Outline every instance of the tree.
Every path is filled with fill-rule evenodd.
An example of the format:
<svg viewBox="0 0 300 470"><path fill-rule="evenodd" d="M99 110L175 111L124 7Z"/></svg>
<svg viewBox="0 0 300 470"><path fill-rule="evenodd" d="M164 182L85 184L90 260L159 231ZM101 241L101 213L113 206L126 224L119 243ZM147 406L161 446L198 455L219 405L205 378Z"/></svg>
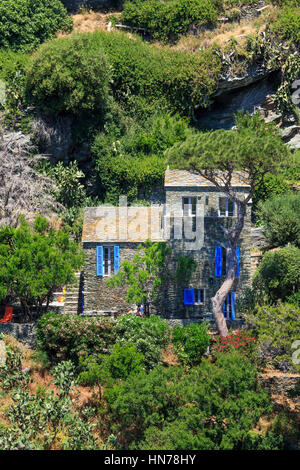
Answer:
<svg viewBox="0 0 300 470"><path fill-rule="evenodd" d="M170 246L164 242L153 242L146 240L145 244L140 244L137 249L137 252L131 261L125 260L122 264L121 268L117 274L107 281L109 287L128 285L128 291L126 300L137 305L141 304L145 304L147 308L147 313L150 313L153 304L160 305L161 310L163 310L163 297L162 290L167 280L173 278L179 282L184 278L186 280L196 268L196 264L192 258L183 256L179 256L177 260L177 267L173 276L167 267L171 250Z"/></svg>
<svg viewBox="0 0 300 470"><path fill-rule="evenodd" d="M33 103L49 114L55 115L65 113L70 113L76 116L91 113L98 118L102 119L109 105L109 91L110 69L105 53L93 35L74 35L69 38L60 38L42 45L34 54L27 75L27 92Z"/></svg>
<svg viewBox="0 0 300 470"><path fill-rule="evenodd" d="M19 228L5 227L0 228L0 301L9 295L18 299L21 304L24 316L31 319L32 317L31 309L35 306L36 312L39 316L43 310L47 311L53 292L61 286L75 281L74 270L81 268L83 261L83 253L75 243L69 240L68 234L62 231L50 229L46 219L38 216L35 220L33 229L23 220Z"/></svg>
<svg viewBox="0 0 300 470"><path fill-rule="evenodd" d="M21 212L32 214L38 212L46 214L57 211L63 208L62 204L57 203L50 193L55 192L55 183L50 179L40 174L35 171L29 158L29 153L31 149L29 138L18 133L10 135L2 140L0 138L0 226L7 225L12 226L16 226Z"/></svg>
<svg viewBox="0 0 300 470"><path fill-rule="evenodd" d="M41 43L54 36L59 31L63 30L67 32L71 31L73 26L73 22L60 0L6 0L0 2L0 47L15 50L29 51L35 48Z"/></svg>
<svg viewBox="0 0 300 470"><path fill-rule="evenodd" d="M270 251L265 254L253 278L253 285L254 289L266 294L273 304L279 300L285 300L287 296L294 294L300 289L300 249L293 246L287 246L287 247L274 251Z"/></svg>
<svg viewBox="0 0 300 470"><path fill-rule="evenodd" d="M177 144L165 152L171 165L179 169L185 169L202 176L212 183L218 191L226 193L231 200L235 202L237 209L237 217L235 225L229 230L222 226L225 236L225 245L228 263L227 273L224 281L212 300L213 315L219 332L222 336L228 336L226 321L222 313L222 307L226 298L234 283L237 264L235 249L244 225L247 205L253 196L256 188L264 179L265 175L270 172L275 172L280 163L286 158L289 152L279 137L275 127L264 123L258 114L253 116L238 114L236 118L236 127L230 131L220 130L197 134L188 138L185 142ZM247 195L242 195L235 190L232 181L235 172L238 172L239 178L249 184L249 191Z"/></svg>
<svg viewBox="0 0 300 470"><path fill-rule="evenodd" d="M125 260L117 274L107 281L109 287L128 285L128 291L126 301L137 304L146 304L150 313L151 308L157 297L159 290L167 276L166 264L167 258L171 251L170 247L164 242L157 242L153 243L148 239L143 245L141 244L137 247L137 252L134 256L131 261Z"/></svg>
<svg viewBox="0 0 300 470"><path fill-rule="evenodd" d="M264 225L266 238L272 247L283 246L290 243L300 247L300 194L291 192L286 194L274 197L264 202L260 202L258 206L258 217L260 222Z"/></svg>

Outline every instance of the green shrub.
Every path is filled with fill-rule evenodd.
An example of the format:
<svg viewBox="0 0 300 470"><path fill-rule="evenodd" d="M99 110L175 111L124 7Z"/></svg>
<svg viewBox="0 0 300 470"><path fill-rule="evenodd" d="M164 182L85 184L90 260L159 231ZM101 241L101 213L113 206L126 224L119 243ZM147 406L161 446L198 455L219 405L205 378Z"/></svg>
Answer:
<svg viewBox="0 0 300 470"><path fill-rule="evenodd" d="M72 30L73 24L72 18L68 17L67 12L60 0L2 0L0 3L0 47L8 48L12 50L18 50L28 51L34 49L41 43L53 37L57 32L62 30L68 32Z"/></svg>
<svg viewBox="0 0 300 470"><path fill-rule="evenodd" d="M300 44L300 10L299 3L297 6L295 1L283 6L283 7L279 12L275 20L271 26L271 30L274 34L276 36L281 39L286 40L292 41L296 44Z"/></svg>
<svg viewBox="0 0 300 470"><path fill-rule="evenodd" d="M280 304L277 306L258 306L255 313L251 315L247 315L247 323L253 330L257 337L257 343L260 349L262 356L269 362L285 372L289 370L300 370L300 367L293 360L293 355L298 353L292 348L293 342L299 340L300 307L292 304Z"/></svg>
<svg viewBox="0 0 300 470"><path fill-rule="evenodd" d="M169 330L167 322L158 316L152 315L148 318L143 318L130 315L126 315L119 318L116 325L117 337L117 344L123 347L134 344L138 352L143 354L145 358L144 363L147 370L151 369L160 363L162 349L167 345L169 338L168 334Z"/></svg>
<svg viewBox="0 0 300 470"><path fill-rule="evenodd" d="M72 360L78 367L80 356L85 357L92 354L102 354L107 352L111 348L115 341L114 322L109 319L100 319L90 318L68 315L58 315L53 313L49 313L42 316L37 325L37 341L38 349L45 351L52 363L56 363L62 360Z"/></svg>
<svg viewBox="0 0 300 470"><path fill-rule="evenodd" d="M98 119L105 114L109 100L109 91L110 69L106 56L93 35L74 35L67 38L56 39L43 45L34 53L27 77L27 92L30 97L31 101L46 112L55 115L61 113L71 113L75 115L81 115L85 113L97 114Z"/></svg>
<svg viewBox="0 0 300 470"><path fill-rule="evenodd" d="M153 109L158 108L160 103L163 108L167 107L172 111L191 116L197 108L208 106L210 102L209 97L216 89L218 80L221 70L221 61L213 49L198 52L193 55L170 49L161 49L154 46L150 46L137 37L131 38L127 34L116 32L96 32L94 36L107 55L112 68L112 88L117 102L125 104L135 102L142 103L142 106L153 104Z"/></svg>
<svg viewBox="0 0 300 470"><path fill-rule="evenodd" d="M107 404L106 412L109 426L114 433L118 433L118 444L125 448L137 449L184 450L192 449L199 450L239 449L247 438L249 432L254 428L262 414L268 414L272 407L266 392L259 389L257 385L257 371L251 363L240 355L231 353L220 358L214 364L204 359L200 366L192 368L187 374L181 367L172 367L165 369L158 367L149 372L149 374L141 373L135 376L131 376L120 386L104 391Z"/></svg>
<svg viewBox="0 0 300 470"><path fill-rule="evenodd" d="M286 193L282 195L271 198L264 202L260 202L258 206L258 210L257 214L260 222L264 225L266 238L272 247L284 246L290 243L300 247L300 194L296 193Z"/></svg>
<svg viewBox="0 0 300 470"><path fill-rule="evenodd" d="M110 375L114 379L120 379L125 380L129 375L133 374L137 374L143 370L143 365L145 357L142 353L138 352L135 344L129 344L124 345L116 344L113 349L111 354L105 358L104 363L104 368L106 368Z"/></svg>
<svg viewBox="0 0 300 470"><path fill-rule="evenodd" d="M160 187L162 190L166 163L163 154L164 150L172 146L175 142L182 141L192 132L186 120L177 115L155 113L143 123L133 122L125 134L121 135L113 129L108 133L102 133L98 134L92 147L92 151L96 164L97 173L100 181L101 189L105 194L105 202L117 204L119 196L126 194L130 201L141 197L148 198L155 188Z"/></svg>
<svg viewBox="0 0 300 470"><path fill-rule="evenodd" d="M153 39L158 39L164 41L176 41L181 34L187 33L191 23L197 26L208 25L216 25L221 3L219 0L169 0L165 1L149 0L144 2L138 1L129 1L125 2L124 9L120 18L124 24L145 29L147 33L151 35Z"/></svg>
<svg viewBox="0 0 300 470"><path fill-rule="evenodd" d="M191 323L186 326L176 325L173 330L172 334L172 338L179 361L183 363L192 366L200 363L202 359L203 355L206 351L210 343L210 337L207 331L209 326L204 323Z"/></svg>
<svg viewBox="0 0 300 470"><path fill-rule="evenodd" d="M266 293L272 302L276 302L280 299L285 300L287 296L291 295L300 289L300 249L293 246L287 246L287 247L274 251L270 251L264 254L263 258L256 271L253 278L253 287L263 293Z"/></svg>

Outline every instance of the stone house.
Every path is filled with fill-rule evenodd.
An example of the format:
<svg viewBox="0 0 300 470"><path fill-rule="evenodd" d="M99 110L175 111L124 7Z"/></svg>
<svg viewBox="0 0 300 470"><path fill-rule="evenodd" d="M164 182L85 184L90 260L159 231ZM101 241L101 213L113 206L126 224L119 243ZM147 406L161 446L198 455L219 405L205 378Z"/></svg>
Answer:
<svg viewBox="0 0 300 470"><path fill-rule="evenodd" d="M95 312L100 313L127 312L133 309L125 300L126 288L109 288L106 284L107 278L117 272L124 260L132 258L136 252L137 246L148 239L152 241L167 241L172 248L169 264L171 271L176 269L178 257L182 255L192 257L196 262L196 269L191 278L181 282L173 280L167 283L162 294L164 300L161 314L167 318L199 320L207 317L211 311L211 299L221 284L226 272L226 254L224 233L221 226L230 227L236 221L236 210L234 202L207 180L199 176L186 171L172 170L167 169L164 182L165 194L165 204L146 206L133 206L127 207L126 198L120 198L119 207L107 206L85 208L82 241L86 256L86 260L83 272L83 313ZM251 258L250 254L251 234L251 205L249 203L242 233L236 251L238 262L237 275L233 289L228 296L222 311L228 320L238 319L236 300L241 291L250 285ZM242 195L249 192L249 187L236 173L233 178L233 185L236 191Z"/></svg>

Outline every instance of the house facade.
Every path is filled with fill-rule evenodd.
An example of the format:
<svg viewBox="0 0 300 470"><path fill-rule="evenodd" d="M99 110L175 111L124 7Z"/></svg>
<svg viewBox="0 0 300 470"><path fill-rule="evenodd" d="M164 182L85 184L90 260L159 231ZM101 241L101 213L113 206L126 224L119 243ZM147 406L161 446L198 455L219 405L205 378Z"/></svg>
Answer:
<svg viewBox="0 0 300 470"><path fill-rule="evenodd" d="M112 288L107 287L107 279L116 273L125 259L132 259L139 244L147 240L168 242L172 249L168 267L172 273L176 271L178 259L182 255L193 258L196 262L196 269L189 278L178 280L168 280L162 293L163 300L160 314L167 318L201 320L211 312L211 299L219 288L226 273L226 239L222 227L230 228L236 221L236 208L234 202L207 180L199 176L186 171L172 170L167 169L165 176L165 204L147 206L127 207L126 198L121 198L119 207L105 206L85 209L82 242L86 257L83 275L84 297L82 309L83 313L94 312L105 314L130 311L134 307L126 302L126 287ZM227 319L234 320L238 318L237 299L242 290L250 286L250 278L251 258L250 254L251 234L251 204L248 204L244 227L236 248L238 264L235 283L223 307L223 312ZM235 174L232 183L236 192L242 197L249 193L249 186Z"/></svg>

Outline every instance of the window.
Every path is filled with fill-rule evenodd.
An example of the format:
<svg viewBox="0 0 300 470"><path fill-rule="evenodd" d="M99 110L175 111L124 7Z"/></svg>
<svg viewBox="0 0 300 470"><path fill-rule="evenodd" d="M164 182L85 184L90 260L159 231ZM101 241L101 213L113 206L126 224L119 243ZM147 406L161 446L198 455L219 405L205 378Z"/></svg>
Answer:
<svg viewBox="0 0 300 470"><path fill-rule="evenodd" d="M117 273L119 269L119 246L97 246L96 251L96 258L97 276L109 276Z"/></svg>
<svg viewBox="0 0 300 470"><path fill-rule="evenodd" d="M195 292L195 304L198 305L203 305L205 302L205 291L202 287L201 289L196 289Z"/></svg>
<svg viewBox="0 0 300 470"><path fill-rule="evenodd" d="M205 302L205 289L201 288L199 289L184 289L184 305L203 305Z"/></svg>
<svg viewBox="0 0 300 470"><path fill-rule="evenodd" d="M183 197L183 216L186 217L192 217L192 231L195 232L196 230L196 224L197 204L197 198L195 197Z"/></svg>
<svg viewBox="0 0 300 470"><path fill-rule="evenodd" d="M218 213L220 217L224 217L233 216L235 215L235 206L234 202L230 199L225 197L220 197L219 200L219 209Z"/></svg>
<svg viewBox="0 0 300 470"><path fill-rule="evenodd" d="M104 247L103 252L103 275L105 276L110 276L113 270L112 268L114 265L114 252L113 247Z"/></svg>
<svg viewBox="0 0 300 470"><path fill-rule="evenodd" d="M218 277L225 276L227 272L227 253L225 248L220 246L216 247L215 248L215 276ZM237 262L236 277L239 277L239 264L240 252L239 247L236 247L236 252L235 250L236 258Z"/></svg>
<svg viewBox="0 0 300 470"><path fill-rule="evenodd" d="M223 314L225 318L233 320L235 319L235 292L231 292L228 294L223 306Z"/></svg>

